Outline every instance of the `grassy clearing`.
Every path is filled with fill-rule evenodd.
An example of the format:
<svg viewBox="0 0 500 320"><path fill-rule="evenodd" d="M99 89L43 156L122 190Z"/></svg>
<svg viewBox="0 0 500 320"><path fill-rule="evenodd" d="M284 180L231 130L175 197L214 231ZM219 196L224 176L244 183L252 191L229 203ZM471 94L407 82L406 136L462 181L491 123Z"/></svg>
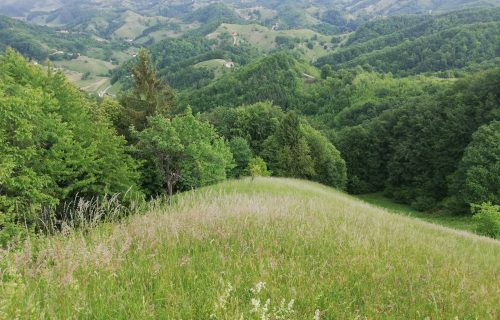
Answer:
<svg viewBox="0 0 500 320"><path fill-rule="evenodd" d="M467 231L471 232L475 232L478 223L474 221L471 216L445 214L440 212L434 213L430 213L420 212L411 208L410 206L403 204L396 203L390 199L386 198L380 193L374 193L370 194L360 195L357 198L389 210L394 213L420 219L432 223L442 225L448 227Z"/></svg>
<svg viewBox="0 0 500 320"><path fill-rule="evenodd" d="M134 39L142 34L144 30L149 27L154 26L161 23L166 21L166 18L162 17L150 17L141 15L135 12L129 10L124 13L121 18L124 24L121 27L114 31L113 36L116 39Z"/></svg>
<svg viewBox="0 0 500 320"><path fill-rule="evenodd" d="M211 59L213 60L208 60L195 64L194 67L199 68L205 68L214 72L215 78L216 79L220 78L220 77L229 72L233 69L225 67L225 64L229 62L223 59Z"/></svg>
<svg viewBox="0 0 500 320"><path fill-rule="evenodd" d="M85 56L80 56L76 59L70 60L55 61L53 62L55 66L78 72L82 74L88 72L93 75L107 74L109 70L116 68L116 66L109 62Z"/></svg>
<svg viewBox="0 0 500 320"><path fill-rule="evenodd" d="M325 50L320 43L328 44L331 40L331 37L323 35L312 30L306 29L280 30L272 30L263 26L255 24L242 25L234 24L221 24L221 26L213 33L207 36L210 38L216 38L221 34L226 32L231 34L234 32L238 34L238 40L243 40L249 44L265 51L269 51L277 47L276 40L276 36L284 36L292 38L298 38L304 41L316 38L313 42L313 48L309 49L304 43L298 44L294 50L300 52L306 60L310 61L331 53L331 50Z"/></svg>
<svg viewBox="0 0 500 320"><path fill-rule="evenodd" d="M33 318L66 319L71 318L134 319L260 319L271 314L270 319L313 319L314 315L321 319L371 319L380 318L403 319L497 319L499 315L500 242L393 214L329 188L308 182L288 179L261 179L229 182L177 196L172 206L157 205L144 215L131 217L122 223L103 225L87 235L78 232L33 241L17 252L3 252L1 257L0 318Z"/></svg>

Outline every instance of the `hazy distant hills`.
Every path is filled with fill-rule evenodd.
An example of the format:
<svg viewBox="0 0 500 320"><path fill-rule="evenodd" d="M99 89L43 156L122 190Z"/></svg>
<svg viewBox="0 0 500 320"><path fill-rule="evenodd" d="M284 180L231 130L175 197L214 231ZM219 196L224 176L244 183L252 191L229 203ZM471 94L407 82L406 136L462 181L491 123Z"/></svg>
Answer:
<svg viewBox="0 0 500 320"><path fill-rule="evenodd" d="M313 17L325 10L334 9L352 17L389 15L407 13L418 13L441 12L471 7L500 5L500 0L311 0L307 1L293 0L225 0L221 1L207 0L140 0L134 1L120 0L5 0L0 3L0 14L18 17L27 17L34 13L45 13L54 12L63 8L107 9L111 10L130 9L142 14L153 15L167 15L184 11L191 11L212 3L222 3L240 10L252 8L262 8L270 10L277 14L292 7L296 9L307 9L302 13Z"/></svg>

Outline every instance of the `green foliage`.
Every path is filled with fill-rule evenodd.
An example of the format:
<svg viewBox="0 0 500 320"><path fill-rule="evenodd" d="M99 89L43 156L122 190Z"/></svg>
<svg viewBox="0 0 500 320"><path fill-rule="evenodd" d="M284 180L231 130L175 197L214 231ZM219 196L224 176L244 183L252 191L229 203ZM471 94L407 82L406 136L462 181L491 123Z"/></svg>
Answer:
<svg viewBox="0 0 500 320"><path fill-rule="evenodd" d="M147 123L147 118L156 114L164 116L171 116L176 108L176 96L172 89L157 77L156 71L151 62L150 57L147 51L143 49L139 52L136 63L131 69L134 82L132 90L126 93L120 97L120 101L123 107L122 115L117 127L121 129L121 132L127 136L128 129L131 125L138 130L144 129Z"/></svg>
<svg viewBox="0 0 500 320"><path fill-rule="evenodd" d="M231 177L240 177L249 164L249 163L252 158L252 151L246 139L239 137L234 137L229 142L229 147L233 156L235 162L235 166L231 173Z"/></svg>
<svg viewBox="0 0 500 320"><path fill-rule="evenodd" d="M481 205L472 205L472 209L474 214L474 220L478 221L478 226L477 231L481 234L491 237L496 238L500 238L500 205L493 205L490 203L484 203Z"/></svg>
<svg viewBox="0 0 500 320"><path fill-rule="evenodd" d="M439 71L466 67L473 64L493 59L498 56L499 49L500 25L500 9L476 9L435 16L421 17L408 16L379 19L359 28L348 41L346 47L318 60L318 65L330 64L341 67L351 67L367 64L382 72L390 72L405 75L431 71Z"/></svg>
<svg viewBox="0 0 500 320"><path fill-rule="evenodd" d="M266 146L263 154L271 170L278 176L292 177L310 179L316 174L314 167L310 149L305 136L301 128L299 117L296 113L291 112L285 116L277 131L266 140Z"/></svg>
<svg viewBox="0 0 500 320"><path fill-rule="evenodd" d="M172 195L177 183L181 177L181 161L184 155L184 147L177 132L173 126L170 120L159 115L148 118L148 125L143 131L136 133L138 141L136 147L138 156L143 162L142 172L143 182L143 187L152 195L164 193Z"/></svg>
<svg viewBox="0 0 500 320"><path fill-rule="evenodd" d="M321 79L327 79L329 77L333 76L333 70L331 66L332 65L325 64L327 65L322 66L321 71Z"/></svg>
<svg viewBox="0 0 500 320"><path fill-rule="evenodd" d="M232 38L226 39L210 40L203 34L189 35L178 38L169 38L154 44L148 48L154 60L160 76L168 81L169 85L176 89L189 89L200 88L206 85L214 79L214 73L193 66L197 64L206 61L216 59L222 59L233 62L239 65L244 65L250 62L254 58L258 56L257 50L245 44L241 44L233 47ZM112 83L120 80L126 82L128 71L126 67L121 67L113 71Z"/></svg>
<svg viewBox="0 0 500 320"><path fill-rule="evenodd" d="M185 104L192 105L194 110L199 111L208 111L218 106L234 106L251 104L263 101L270 101L286 110L294 107L298 105L303 92L303 73L306 71L304 65L300 63L287 54L283 53L277 53L271 56L254 61L237 72L231 73L226 75L217 81L199 90L186 92L182 95L180 100Z"/></svg>
<svg viewBox="0 0 500 320"><path fill-rule="evenodd" d="M314 174L311 179L326 185L340 189L345 189L347 180L346 164L340 153L325 136L318 131L307 125L302 125L302 129L303 131L312 156L312 162L314 169Z"/></svg>
<svg viewBox="0 0 500 320"><path fill-rule="evenodd" d="M204 24L219 23L242 23L243 19L233 10L221 3L215 3L198 9L188 15L184 19L185 21L192 22L197 21Z"/></svg>
<svg viewBox="0 0 500 320"><path fill-rule="evenodd" d="M283 111L278 107L269 102L261 102L252 105L229 108L219 107L214 109L209 113L205 115L209 122L213 124L219 133L227 139L230 140L237 137L242 137L247 140L255 154L260 154L264 148L263 145L265 140L276 131L284 115Z"/></svg>
<svg viewBox="0 0 500 320"><path fill-rule="evenodd" d="M31 221L20 219L12 213L4 213L0 211L0 248L5 248L10 246L14 246L18 243L23 243L21 242L34 233L34 226ZM28 227L28 222L30 224Z"/></svg>
<svg viewBox="0 0 500 320"><path fill-rule="evenodd" d="M498 118L500 98L495 87L499 86L499 70L492 70L455 82L451 88L447 82L423 82L413 88L402 86L395 91L389 86L374 97L369 104L353 105L357 98L351 94L350 106L343 109L335 118L333 122L340 126L333 135L336 144L347 163L349 178L349 190L353 192L370 192L386 190L386 194L399 201L411 204L416 208L426 210L436 206L440 201L456 192L449 189L449 178L457 169L464 152L474 133L480 126ZM407 81L411 85L410 78L393 82L403 84ZM350 92L356 92L352 86ZM364 91L371 91L370 87Z"/></svg>
<svg viewBox="0 0 500 320"><path fill-rule="evenodd" d="M75 197L92 197L115 193L124 193L135 187L138 176L136 162L125 153L125 140L117 136L108 118L93 102L84 97L82 93L68 83L62 74L52 74L50 66L47 74L41 68L30 65L22 58L9 49L5 55L0 57L0 137L0 186L0 211L3 216L3 223L17 223L30 226L34 224L42 208L58 206Z"/></svg>
<svg viewBox="0 0 500 320"><path fill-rule="evenodd" d="M227 174L233 167L233 159L230 149L218 135L210 124L199 120L193 116L189 108L186 113L171 120L159 115L148 118L148 126L141 132L136 133L138 141L136 147L139 158L143 161L143 185L151 195L166 193L171 195L176 191L188 190L219 182L225 179Z"/></svg>
<svg viewBox="0 0 500 320"><path fill-rule="evenodd" d="M62 59L71 59L76 58L78 54L87 54L91 49L109 49L114 45L94 40L89 34L77 32L65 33L55 31L54 29L43 26L29 24L16 19L0 16L0 51L3 52L9 46L27 58L33 59L42 62L47 59L55 60Z"/></svg>
<svg viewBox="0 0 500 320"><path fill-rule="evenodd" d="M205 116L215 127L221 135L230 140L237 138L247 140L254 154L264 158L274 174L280 176L288 176L308 178L338 188L344 188L346 181L346 166L337 150L321 133L304 123L300 123L299 117L294 113L285 114L282 110L268 102L234 108L215 108ZM237 153L233 152L236 159Z"/></svg>
<svg viewBox="0 0 500 320"><path fill-rule="evenodd" d="M494 121L486 125L482 126L473 134L471 143L466 148L458 169L454 177L454 183L451 189L456 192L455 198L464 204L489 202L495 205L500 205L500 121Z"/></svg>
<svg viewBox="0 0 500 320"><path fill-rule="evenodd" d="M244 173L247 175L252 177L252 178L260 176L263 177L267 177L271 175L271 171L268 171L267 166L265 162L262 158L257 156L258 157L253 157L248 163L247 167L245 169Z"/></svg>

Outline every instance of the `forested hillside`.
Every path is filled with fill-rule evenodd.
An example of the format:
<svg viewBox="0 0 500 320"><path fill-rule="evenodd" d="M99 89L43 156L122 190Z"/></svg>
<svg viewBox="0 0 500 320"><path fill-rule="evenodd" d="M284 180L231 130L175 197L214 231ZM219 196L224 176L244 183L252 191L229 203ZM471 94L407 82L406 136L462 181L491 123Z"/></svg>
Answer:
<svg viewBox="0 0 500 320"><path fill-rule="evenodd" d="M71 58L75 58L79 54L85 54L89 47L97 47L102 46L96 41L94 41L88 36L77 34L67 34L58 32L50 28L31 25L9 18L0 16L0 49L4 52L7 47L11 47L26 57L41 61L50 58L54 59Z"/></svg>
<svg viewBox="0 0 500 320"><path fill-rule="evenodd" d="M16 115L27 127L30 144L19 146L14 141L19 132L9 125L4 128L2 141L6 153L21 152L19 156L6 159L3 180L2 207L9 225L20 224L19 207L30 213L23 223L37 230L37 211L48 210L62 217L65 205L75 197L101 197L111 193L126 193L136 199L167 195L246 175L270 175L310 179L357 194L382 193L394 201L407 204L421 211L472 214L476 205L499 203L498 149L493 147L498 140L497 125L500 115L500 68L496 67L500 51L500 11L496 9L470 9L438 15L405 15L381 18L361 23L355 32L331 37L328 45L324 42L327 36L311 31L288 30L294 37L255 24L245 25L234 9L217 3L184 13L185 22L203 24L178 36L148 43L149 53L130 41L122 49L138 51L120 67L98 68L87 76L101 82L97 69L111 72L109 85L97 99L78 93L51 64L43 68L31 66L9 49L3 59L3 95L13 108L5 114L4 123L12 123L6 115ZM53 57L49 50L79 50L98 56L104 54L120 57L114 40L98 41L85 33L61 33L47 27L40 27L3 17L2 43L39 62L49 56L57 65L81 67L81 57ZM19 99L32 99L31 94L17 99L13 90L37 90L41 95L33 107L40 118L19 112ZM34 128L50 128L52 119L71 131L56 134L64 143L54 155L52 138L40 136ZM103 128L92 133L112 136L113 145L97 142L104 138L76 132L97 114ZM301 46L333 53L317 60L314 65ZM255 32L260 36L248 41L236 32L223 31L232 26L243 26L248 38ZM101 99L112 85L116 89L116 99ZM56 173L47 163L69 167ZM66 107L47 109L50 100ZM113 167L120 175L106 168L117 161L124 166ZM68 111L65 101L72 101L77 111ZM80 122L64 116L85 114ZM68 153L63 159L73 159L58 164L56 156ZM71 150L79 143L89 151ZM271 38L259 34L266 30L274 32ZM53 83L57 79L58 89L40 83ZM9 232L4 237L4 242L17 232ZM328 12L328 20L336 19L334 13ZM35 150L39 153L29 154L21 150ZM111 158L102 161L101 154Z"/></svg>
<svg viewBox="0 0 500 320"><path fill-rule="evenodd" d="M241 9L249 8L253 10L259 8L269 10L276 13L284 21L294 23L293 19L286 19L294 17L310 19L316 16L314 12L318 9L326 10L331 9L353 16L376 16L415 13L444 12L469 7L491 7L500 5L497 0L455 0L435 1L413 0L346 0L336 1L314 0L306 2L297 0L272 0L268 1L258 0L226 0L222 1L200 0L195 3L187 1L151 0L132 1L114 0L102 2L97 2L89 0L78 1L70 0L40 0L35 2L28 0L5 0L0 6L0 12L7 15L21 17L33 12L40 13L46 13L63 8L72 7L108 9L112 8L125 9L131 9L143 13L150 13L159 10L165 14L184 13L193 8L194 4L201 6L217 3L223 3Z"/></svg>
<svg viewBox="0 0 500 320"><path fill-rule="evenodd" d="M491 10L481 9L457 12L436 16L403 16L379 19L361 26L347 41L344 47L329 55L318 59L317 66L329 64L337 68L351 67L359 65L368 65L381 72L389 72L404 75L435 71L443 71L462 68L494 59L500 56L500 9Z"/></svg>

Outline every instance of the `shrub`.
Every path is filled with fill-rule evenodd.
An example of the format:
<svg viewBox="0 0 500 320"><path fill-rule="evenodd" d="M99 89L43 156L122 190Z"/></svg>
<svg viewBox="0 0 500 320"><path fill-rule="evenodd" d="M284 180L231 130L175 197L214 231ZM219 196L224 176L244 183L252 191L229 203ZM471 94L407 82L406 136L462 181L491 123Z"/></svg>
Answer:
<svg viewBox="0 0 500 320"><path fill-rule="evenodd" d="M263 159L257 156L257 157L252 158L249 162L247 167L245 171L245 173L253 178L257 176L270 176L271 172L267 170L267 165Z"/></svg>
<svg viewBox="0 0 500 320"><path fill-rule="evenodd" d="M478 222L477 231L481 234L491 237L496 238L500 238L500 205L493 205L490 203L485 203L478 205L472 204L472 209L475 214L473 218Z"/></svg>

